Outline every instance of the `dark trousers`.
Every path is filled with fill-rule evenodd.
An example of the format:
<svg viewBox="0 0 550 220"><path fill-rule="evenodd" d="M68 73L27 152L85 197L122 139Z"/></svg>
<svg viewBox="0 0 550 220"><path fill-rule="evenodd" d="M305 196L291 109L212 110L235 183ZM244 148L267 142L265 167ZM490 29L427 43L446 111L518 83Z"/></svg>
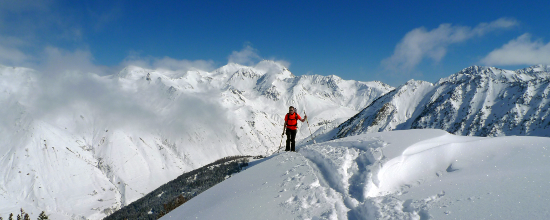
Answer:
<svg viewBox="0 0 550 220"><path fill-rule="evenodd" d="M295 139L297 131L298 130L292 130L287 128L286 131L287 138L286 143L286 150L284 151L295 151Z"/></svg>

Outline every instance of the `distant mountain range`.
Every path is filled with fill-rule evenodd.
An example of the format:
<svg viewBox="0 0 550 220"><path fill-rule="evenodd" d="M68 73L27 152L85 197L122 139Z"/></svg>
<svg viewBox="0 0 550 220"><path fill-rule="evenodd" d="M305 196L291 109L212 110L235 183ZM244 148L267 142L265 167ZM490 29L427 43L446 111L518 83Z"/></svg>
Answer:
<svg viewBox="0 0 550 220"><path fill-rule="evenodd" d="M332 139L366 133L396 130L434 128L441 129L453 134L468 136L500 136L511 135L550 136L550 101L549 97L550 89L550 66L544 65L539 65L514 71L488 67L472 66L439 81L434 84L427 82L412 80L379 98L359 113L326 134L322 135L321 139Z"/></svg>
<svg viewBox="0 0 550 220"><path fill-rule="evenodd" d="M296 76L283 66L273 61L263 61L253 67L229 64L211 72L197 70L182 72L129 66L114 75L102 76L92 73L78 73L66 72L53 75L26 68L0 66L0 101L2 118L0 124L0 213L16 213L21 207L30 213L45 211L54 219L99 219L132 202L183 173L203 166L224 157L239 155L266 155L278 150L283 128L283 118L290 105L297 107L300 114L307 110L311 130L329 130L357 113L376 99L395 88L379 82L360 82L332 76L307 75ZM305 122L299 126L298 140L302 140L310 134Z"/></svg>
<svg viewBox="0 0 550 220"><path fill-rule="evenodd" d="M76 218L100 219L141 197L183 173L203 166L224 157L239 155L268 155L277 150L282 139L283 119L290 105L297 107L300 115L307 111L311 131L318 142L366 133L397 130L431 128L442 129L454 134L476 136L526 135L537 136L550 136L549 100L550 86L550 66L539 65L516 71L487 67L472 66L435 83L412 80L397 88L378 82L362 82L342 79L337 76L302 75L296 76L283 66L273 61L263 61L253 67L229 64L211 72L196 70L184 72L129 66L114 75L102 76L92 73L61 73L53 76L32 69L0 66L0 112L3 116L0 121L0 213L16 213L21 207L30 213L44 211L56 219ZM307 123L299 124L298 141L302 144L308 144L310 133Z"/></svg>

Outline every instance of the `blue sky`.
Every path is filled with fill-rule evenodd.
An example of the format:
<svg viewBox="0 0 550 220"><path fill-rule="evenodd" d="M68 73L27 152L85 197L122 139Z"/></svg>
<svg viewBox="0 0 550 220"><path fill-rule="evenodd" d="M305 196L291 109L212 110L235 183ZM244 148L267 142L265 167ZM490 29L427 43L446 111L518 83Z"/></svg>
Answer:
<svg viewBox="0 0 550 220"><path fill-rule="evenodd" d="M396 87L412 78L432 82L472 65L494 66L506 69L516 69L538 64L550 64L550 12L550 2L545 1L292 1L63 1L0 0L0 65L25 66L48 72L71 70L111 73L131 64L152 68L166 68L183 70L193 68L211 70L231 62L252 65L263 59L277 60L287 66L295 75L312 74L337 75L343 78L365 81L378 80Z"/></svg>

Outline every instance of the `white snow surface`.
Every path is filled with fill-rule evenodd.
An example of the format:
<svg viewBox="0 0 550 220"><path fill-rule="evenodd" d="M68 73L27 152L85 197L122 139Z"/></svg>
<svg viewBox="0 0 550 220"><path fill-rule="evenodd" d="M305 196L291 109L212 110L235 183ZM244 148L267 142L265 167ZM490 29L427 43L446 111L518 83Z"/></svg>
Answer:
<svg viewBox="0 0 550 220"><path fill-rule="evenodd" d="M370 133L299 147L297 153L287 152L272 156L206 191L169 213L161 219L364 219L549 219L550 185L549 169L550 165L550 137L480 137L456 136L441 130L423 129Z"/></svg>
<svg viewBox="0 0 550 220"><path fill-rule="evenodd" d="M203 166L223 157L239 155L266 155L276 151L280 143L284 117L290 105L294 105L302 116L307 109L312 133L319 129L332 129L393 88L380 82L361 82L342 79L336 76L322 76L316 75L294 76L287 68L273 61L263 61L253 67L229 64L211 72L196 70L181 72L162 69L147 69L131 65L114 75L102 76L92 73L71 72L45 73L25 68L0 66L0 169L0 216L6 218L9 213L18 213L21 207L34 217L43 210L53 219L101 219L116 210L140 198L161 185L184 173ZM310 135L306 123L300 125L297 139L301 140Z"/></svg>

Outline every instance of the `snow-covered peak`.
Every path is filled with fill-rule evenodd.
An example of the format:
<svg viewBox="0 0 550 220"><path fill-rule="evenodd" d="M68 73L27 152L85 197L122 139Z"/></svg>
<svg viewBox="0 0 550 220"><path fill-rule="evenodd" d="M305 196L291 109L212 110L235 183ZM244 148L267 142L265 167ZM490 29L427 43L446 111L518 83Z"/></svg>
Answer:
<svg viewBox="0 0 550 220"><path fill-rule="evenodd" d="M426 82L410 81L378 99L358 114L338 127L337 131L327 132L334 134L331 138L343 137L365 133L405 129L431 128L442 129L454 134L483 136L521 135L550 136L545 130L550 128L550 102L548 98L550 91L550 76L548 66L538 65L521 70L515 71L489 67L472 66L439 81L433 85Z"/></svg>
<svg viewBox="0 0 550 220"><path fill-rule="evenodd" d="M515 71L521 74L527 74L533 76L544 77L548 77L549 74L550 76L550 65L545 65L541 64L537 65Z"/></svg>
<svg viewBox="0 0 550 220"><path fill-rule="evenodd" d="M263 60L254 66L254 68L267 72L279 72L288 71L288 70L285 66L278 62L270 60Z"/></svg>
<svg viewBox="0 0 550 220"><path fill-rule="evenodd" d="M440 79L437 84L453 83L457 84L459 83L463 83L474 80L488 80L497 81L505 83L516 82L522 82L542 80L546 80L550 79L550 65L536 65L534 66L514 71L510 70L506 70L493 67L473 66L464 69L448 77Z"/></svg>
<svg viewBox="0 0 550 220"><path fill-rule="evenodd" d="M428 101L426 98L432 91L434 87L432 83L416 80L409 80L408 82L378 98L356 115L346 121L333 130L319 136L319 140L323 141L355 135L363 133L390 131L397 128L402 123L408 120L415 115L419 114L417 111L417 106L422 105Z"/></svg>
<svg viewBox="0 0 550 220"><path fill-rule="evenodd" d="M416 80L412 79L402 85L396 88L397 91L402 92L409 90L415 90L420 87L427 86L433 86L433 84L429 82L420 80Z"/></svg>
<svg viewBox="0 0 550 220"><path fill-rule="evenodd" d="M140 67L132 65L126 67L117 73L112 76L118 78L123 78L127 79L136 80L142 78L146 76L148 72L150 72L152 71L141 67Z"/></svg>
<svg viewBox="0 0 550 220"><path fill-rule="evenodd" d="M240 69L247 68L247 66L245 66L235 63L229 63L225 65L213 71L213 72L227 74L231 74L239 70Z"/></svg>
<svg viewBox="0 0 550 220"><path fill-rule="evenodd" d="M297 107L301 114L307 110L310 125L300 123L296 141L301 141L317 130L333 128L393 88L376 83L368 83L341 79L335 76L294 76L284 65L271 61L263 61L253 67L231 63L211 72L196 70L181 72L158 68L150 69L137 66L128 66L112 76L101 77L93 74L72 76L59 82L55 80L41 81L40 73L19 68L0 67L0 106L0 114L0 173L5 174L0 177L0 213L15 212L21 208L32 211L43 209L55 219L100 219L109 213L136 200L157 187L185 172L195 169L226 156L243 155L266 155L278 150L286 112L290 104ZM33 184L27 184L29 179L33 179Z"/></svg>
<svg viewBox="0 0 550 220"><path fill-rule="evenodd" d="M490 69L492 69L492 67L488 67L482 66L475 65L465 68L457 73L455 74L475 75L484 74Z"/></svg>
<svg viewBox="0 0 550 220"><path fill-rule="evenodd" d="M455 84L467 82L475 79L498 78L502 78L504 73L507 71L500 69L492 67L475 66L471 66L460 71L445 78L440 79L436 84L455 83ZM511 74L507 74L503 77L506 79Z"/></svg>
<svg viewBox="0 0 550 220"><path fill-rule="evenodd" d="M258 70L260 72L264 74L268 74L271 75L270 78L274 78L278 80L282 80L295 77L286 67L279 63L274 61L268 60L264 60L260 62L254 67L254 68Z"/></svg>

